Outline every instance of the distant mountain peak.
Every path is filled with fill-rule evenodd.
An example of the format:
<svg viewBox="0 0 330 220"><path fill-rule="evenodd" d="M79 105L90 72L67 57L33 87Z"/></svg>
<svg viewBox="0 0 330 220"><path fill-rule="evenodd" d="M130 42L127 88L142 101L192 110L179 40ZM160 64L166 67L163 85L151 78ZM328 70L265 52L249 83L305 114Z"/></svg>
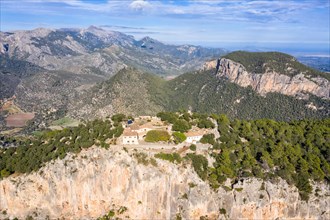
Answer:
<svg viewBox="0 0 330 220"><path fill-rule="evenodd" d="M39 36L44 37L48 35L50 33L54 31L55 31L55 29L45 28L38 28L34 29L27 32L29 33L33 36ZM15 33L18 33L18 35L26 35L26 32L24 31L19 31Z"/></svg>
<svg viewBox="0 0 330 220"><path fill-rule="evenodd" d="M163 43L159 41L148 36L144 37L140 40L140 41L144 43L159 43L163 44Z"/></svg>
<svg viewBox="0 0 330 220"><path fill-rule="evenodd" d="M91 25L92 26L90 26L86 29L81 29L81 33L85 33L88 32L101 37L105 37L115 32L111 31L108 31L99 27Z"/></svg>
<svg viewBox="0 0 330 220"><path fill-rule="evenodd" d="M94 31L92 30L97 30L106 31L100 27L99 27L92 25L88 27L87 30Z"/></svg>
<svg viewBox="0 0 330 220"><path fill-rule="evenodd" d="M68 31L78 32L82 29L78 28L61 28L56 30L61 31L65 32Z"/></svg>
<svg viewBox="0 0 330 220"><path fill-rule="evenodd" d="M47 28L40 27L35 29L31 30L33 31L38 32L45 32L52 31L55 29Z"/></svg>

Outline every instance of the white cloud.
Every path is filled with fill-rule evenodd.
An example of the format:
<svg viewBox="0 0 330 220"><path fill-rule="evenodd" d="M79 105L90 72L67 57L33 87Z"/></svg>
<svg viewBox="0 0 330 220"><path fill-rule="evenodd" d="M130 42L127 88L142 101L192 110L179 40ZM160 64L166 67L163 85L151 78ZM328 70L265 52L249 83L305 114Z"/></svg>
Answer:
<svg viewBox="0 0 330 220"><path fill-rule="evenodd" d="M152 6L149 2L142 0L137 0L133 1L130 5L129 3L129 8L130 8L137 11L144 11L152 8Z"/></svg>
<svg viewBox="0 0 330 220"><path fill-rule="evenodd" d="M175 14L179 14L177 15L181 14L185 14L186 13L183 9L177 8L175 8L171 11Z"/></svg>
<svg viewBox="0 0 330 220"><path fill-rule="evenodd" d="M186 18L185 15L195 18L205 17L210 20L219 21L219 20L228 21L251 21L261 23L275 21L290 21L294 17L294 13L302 13L301 11L319 7L329 7L329 3L325 4L316 0L312 1L275 0L271 1L259 0L187 0L185 4L178 4L178 1L168 1L166 2L158 0L110 0L104 3L85 2L81 0L21 0L23 6L18 6L17 1L9 0L1 0L4 8L8 9L8 5L12 5L11 10L16 10L20 7L24 10L29 7L31 11L40 12L42 4L48 10L52 9L45 6L48 2L65 4L68 7L80 10L93 11L115 15L125 15L129 16L132 11L141 12L145 15L162 16L167 16L176 15L176 18Z"/></svg>

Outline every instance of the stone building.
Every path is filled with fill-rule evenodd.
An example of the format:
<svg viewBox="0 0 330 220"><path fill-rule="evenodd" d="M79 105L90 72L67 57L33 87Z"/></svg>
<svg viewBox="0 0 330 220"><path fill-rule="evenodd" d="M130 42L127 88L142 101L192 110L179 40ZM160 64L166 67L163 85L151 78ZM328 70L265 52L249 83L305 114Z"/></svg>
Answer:
<svg viewBox="0 0 330 220"><path fill-rule="evenodd" d="M189 143L195 143L199 142L202 137L203 137L204 133L205 132L199 131L189 131L185 133L186 138L187 136L186 142Z"/></svg>
<svg viewBox="0 0 330 220"><path fill-rule="evenodd" d="M130 129L125 129L123 133L123 144L126 145L135 145L139 144L138 139L138 133L134 131L133 131Z"/></svg>

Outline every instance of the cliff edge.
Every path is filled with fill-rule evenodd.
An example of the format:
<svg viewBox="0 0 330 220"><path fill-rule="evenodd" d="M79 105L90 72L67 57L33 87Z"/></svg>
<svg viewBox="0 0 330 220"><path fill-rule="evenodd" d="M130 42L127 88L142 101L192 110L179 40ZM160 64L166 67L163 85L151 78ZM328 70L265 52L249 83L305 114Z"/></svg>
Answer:
<svg viewBox="0 0 330 220"><path fill-rule="evenodd" d="M115 217L135 219L172 219L179 216L183 219L199 219L204 216L210 219L276 219L280 218L289 219L329 219L330 215L329 186L322 184L314 185L314 191L317 189L318 196L313 192L308 202L300 200L297 188L290 186L284 181L280 179L276 182L264 182L255 178L247 178L241 180L230 187L220 188L216 191L212 190L207 183L201 180L189 165L183 166L157 159L155 165L139 163L134 155L143 153L139 151L133 150L124 151L118 146L108 150L93 147L83 151L77 155L69 155L62 160L57 160L49 163L37 172L15 177L9 177L0 181L0 218L15 217L20 219L31 216L38 219L53 218L76 219L87 219L100 217L113 209Z"/></svg>
<svg viewBox="0 0 330 220"><path fill-rule="evenodd" d="M330 90L329 75L326 74L307 67L295 60L295 58L288 55L276 52L261 53L257 53L238 51L227 55L217 61L216 70L216 75L219 77L225 77L230 81L244 87L250 86L261 95L264 95L270 92L275 92L299 98L308 99L310 94L323 98L328 99L330 98ZM205 65L204 67L210 66L215 67L214 62L213 65Z"/></svg>

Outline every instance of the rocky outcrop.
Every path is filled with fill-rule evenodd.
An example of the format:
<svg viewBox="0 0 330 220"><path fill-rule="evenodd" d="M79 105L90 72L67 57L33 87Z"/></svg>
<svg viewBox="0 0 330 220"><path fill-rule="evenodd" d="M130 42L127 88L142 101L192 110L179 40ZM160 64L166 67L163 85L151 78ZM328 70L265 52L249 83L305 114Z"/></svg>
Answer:
<svg viewBox="0 0 330 220"><path fill-rule="evenodd" d="M204 63L201 69L204 70L218 69L218 67L220 59L216 60L214 60L208 61Z"/></svg>
<svg viewBox="0 0 330 220"><path fill-rule="evenodd" d="M216 192L212 190L206 182L202 181L188 165L180 166L157 159L157 165L147 165L139 164L133 155L133 151L124 152L119 146L113 146L110 150L91 148L82 152L77 156L69 155L63 160L57 160L50 163L36 173L14 177L10 177L0 181L0 218L13 217L23 218L30 216L40 219L48 218L81 219L87 219L99 217L112 209L116 211L116 217L136 219L174 219L177 215L185 219L199 219L202 215L212 219L329 219L330 213L329 186L321 184L313 186L317 188L318 194L317 198L313 193L308 203L300 200L297 188L289 186L283 179L273 183L260 181L256 179L246 179L234 184L232 191L221 188Z"/></svg>
<svg viewBox="0 0 330 220"><path fill-rule="evenodd" d="M309 77L302 73L296 75L292 77L276 72L269 70L262 74L258 74L252 73L247 71L245 67L241 64L225 58L222 58L219 62L219 67L217 70L217 76L221 77L225 77L232 82L244 87L250 86L261 95L264 95L270 92L275 92L287 95L294 96L302 98L308 98L309 93L323 98L330 99L330 84L328 80L320 77Z"/></svg>

